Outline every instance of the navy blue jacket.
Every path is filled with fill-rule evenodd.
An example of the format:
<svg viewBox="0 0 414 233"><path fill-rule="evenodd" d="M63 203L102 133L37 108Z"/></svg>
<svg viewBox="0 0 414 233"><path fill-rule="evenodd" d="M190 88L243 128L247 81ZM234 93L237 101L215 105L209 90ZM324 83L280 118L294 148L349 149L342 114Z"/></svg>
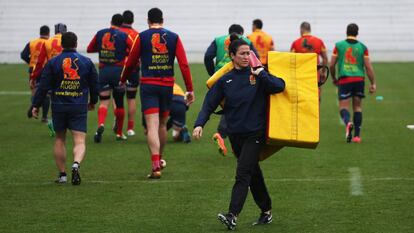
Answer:
<svg viewBox="0 0 414 233"><path fill-rule="evenodd" d="M90 59L78 53L74 50L64 50L61 54L50 60L45 66L40 79L40 84L35 94L33 101L33 106L37 107L41 106L44 98L49 90L53 91L51 97L52 107L52 111L59 112L64 112L68 111L75 112L87 112L88 99L90 104L96 104L98 99L98 76L94 65Z"/></svg>
<svg viewBox="0 0 414 233"><path fill-rule="evenodd" d="M253 76L250 72L250 66L241 70L234 69L222 77L207 93L201 110L195 123L195 127L200 126L204 127L210 116L225 97L225 102L223 108L229 134L242 134L263 131L266 129L267 107L268 95L281 92L285 89L285 84L283 80L272 75L264 71L260 72L259 76Z"/></svg>

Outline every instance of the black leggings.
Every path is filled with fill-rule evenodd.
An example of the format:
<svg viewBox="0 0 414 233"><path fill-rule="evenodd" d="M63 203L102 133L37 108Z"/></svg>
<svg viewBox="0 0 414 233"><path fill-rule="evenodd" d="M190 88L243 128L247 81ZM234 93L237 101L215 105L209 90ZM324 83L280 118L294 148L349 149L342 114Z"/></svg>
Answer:
<svg viewBox="0 0 414 233"><path fill-rule="evenodd" d="M271 200L267 190L262 172L259 165L259 154L265 142L264 134L260 132L261 133L254 133L246 135L229 135L231 145L237 159L236 180L232 190L231 200L229 208L229 212L238 215L241 211L245 202L248 193L249 187L255 201L259 208L264 212L271 210Z"/></svg>

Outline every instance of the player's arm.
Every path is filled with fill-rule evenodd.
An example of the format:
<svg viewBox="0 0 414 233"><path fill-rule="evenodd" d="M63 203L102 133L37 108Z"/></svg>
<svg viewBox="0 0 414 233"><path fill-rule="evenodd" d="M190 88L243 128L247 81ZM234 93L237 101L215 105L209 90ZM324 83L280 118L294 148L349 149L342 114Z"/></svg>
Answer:
<svg viewBox="0 0 414 233"><path fill-rule="evenodd" d="M211 76L215 73L215 70L214 59L216 56L217 47L215 41L213 41L209 46L206 51L204 55L204 64L208 74Z"/></svg>
<svg viewBox="0 0 414 233"><path fill-rule="evenodd" d="M26 45L20 54L21 59L25 61L28 65L30 62L30 47L29 43L31 42L27 43Z"/></svg>
<svg viewBox="0 0 414 233"><path fill-rule="evenodd" d="M334 85L337 85L338 79L337 81L336 75L336 71L337 55L337 50L335 46L333 54L331 58L330 67L330 72Z"/></svg>
<svg viewBox="0 0 414 233"><path fill-rule="evenodd" d="M322 59L322 66L327 67L328 65L328 58L325 46L322 41L321 51L320 55ZM327 73L325 72L325 68L322 68L320 71L320 81L322 84L326 82L327 76L326 77Z"/></svg>
<svg viewBox="0 0 414 233"><path fill-rule="evenodd" d="M91 53L98 52L98 47L97 45L96 34L92 39L87 47L87 53Z"/></svg>
<svg viewBox="0 0 414 233"><path fill-rule="evenodd" d="M275 47L273 39L271 39L270 44L270 51L274 51L275 49Z"/></svg>
<svg viewBox="0 0 414 233"><path fill-rule="evenodd" d="M47 53L45 43L43 43L42 47L41 47L39 55L35 66L34 67L30 77L32 83L33 82L41 75L44 66L47 60Z"/></svg>
<svg viewBox="0 0 414 233"><path fill-rule="evenodd" d="M141 51L140 50L140 44L141 44L139 35L137 36L132 44L130 52L125 62L121 75L120 83L123 84L126 82L128 76L129 78L135 66L136 67L138 64L139 60Z"/></svg>
<svg viewBox="0 0 414 233"><path fill-rule="evenodd" d="M89 110L93 110L94 109L94 105L98 102L99 90L98 78L98 74L94 65L92 61L90 61L90 68L89 75L87 80L88 82L90 98L89 97L89 102L88 106Z"/></svg>
<svg viewBox="0 0 414 233"><path fill-rule="evenodd" d="M188 105L192 104L195 100L195 96L193 91L193 87L192 78L191 74L186 55L183 45L180 38L178 36L177 40L176 49L176 57L183 77L187 92L186 93L186 99L187 105Z"/></svg>
<svg viewBox="0 0 414 233"><path fill-rule="evenodd" d="M365 55L364 58L364 63L366 70L366 72L371 84L369 90L370 93L375 93L376 89L376 84L374 71L368 55Z"/></svg>
<svg viewBox="0 0 414 233"><path fill-rule="evenodd" d="M38 114L38 110L39 108L42 104L49 90L52 89L52 77L53 79L52 70L52 65L49 61L43 70L39 85L35 93L32 104L32 114L34 118L37 118Z"/></svg>

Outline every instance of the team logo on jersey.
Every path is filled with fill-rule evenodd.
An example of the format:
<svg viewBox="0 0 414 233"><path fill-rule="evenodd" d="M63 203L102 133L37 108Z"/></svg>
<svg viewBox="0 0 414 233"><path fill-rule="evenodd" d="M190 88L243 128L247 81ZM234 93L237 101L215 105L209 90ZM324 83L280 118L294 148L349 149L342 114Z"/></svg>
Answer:
<svg viewBox="0 0 414 233"><path fill-rule="evenodd" d="M113 35L112 36L110 32L106 32L102 38L102 49L107 50L115 50L115 34Z"/></svg>
<svg viewBox="0 0 414 233"><path fill-rule="evenodd" d="M151 40L152 48L152 52L155 54L166 54L168 53L167 42L165 38L166 34L164 33L162 36L158 33L154 33L152 36Z"/></svg>
<svg viewBox="0 0 414 233"><path fill-rule="evenodd" d="M255 76L251 74L249 77L249 81L251 85L255 85L256 83L256 77Z"/></svg>
<svg viewBox="0 0 414 233"><path fill-rule="evenodd" d="M346 50L345 55L345 63L350 64L357 64L357 60L352 48L353 47L350 47Z"/></svg>
<svg viewBox="0 0 414 233"><path fill-rule="evenodd" d="M302 42L302 47L306 50L310 52L313 52L314 50L314 49L313 45L309 44L307 39L305 38Z"/></svg>
<svg viewBox="0 0 414 233"><path fill-rule="evenodd" d="M78 70L79 68L76 62L77 62L78 58L74 59L73 64L75 67L76 68L72 68L72 59L70 58L66 58L63 60L62 67L64 75L64 79L69 80L76 80L80 79L80 77L78 73Z"/></svg>

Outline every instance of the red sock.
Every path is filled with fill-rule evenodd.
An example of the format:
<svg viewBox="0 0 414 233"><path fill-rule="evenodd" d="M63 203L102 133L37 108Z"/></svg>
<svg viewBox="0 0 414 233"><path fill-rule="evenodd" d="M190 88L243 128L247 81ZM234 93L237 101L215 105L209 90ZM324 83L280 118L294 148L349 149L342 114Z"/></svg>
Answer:
<svg viewBox="0 0 414 233"><path fill-rule="evenodd" d="M103 107L99 107L98 112L98 123L99 127L100 125L104 125L107 114L107 108Z"/></svg>
<svg viewBox="0 0 414 233"><path fill-rule="evenodd" d="M160 170L160 155L156 154L154 154L151 156L152 164L152 170L155 171Z"/></svg>
<svg viewBox="0 0 414 233"><path fill-rule="evenodd" d="M134 120L128 120L128 130L132 130L134 127Z"/></svg>
<svg viewBox="0 0 414 233"><path fill-rule="evenodd" d="M122 108L119 108L115 109L116 122L117 126L117 133L118 135L122 135L123 125L124 118L125 114L125 110Z"/></svg>

